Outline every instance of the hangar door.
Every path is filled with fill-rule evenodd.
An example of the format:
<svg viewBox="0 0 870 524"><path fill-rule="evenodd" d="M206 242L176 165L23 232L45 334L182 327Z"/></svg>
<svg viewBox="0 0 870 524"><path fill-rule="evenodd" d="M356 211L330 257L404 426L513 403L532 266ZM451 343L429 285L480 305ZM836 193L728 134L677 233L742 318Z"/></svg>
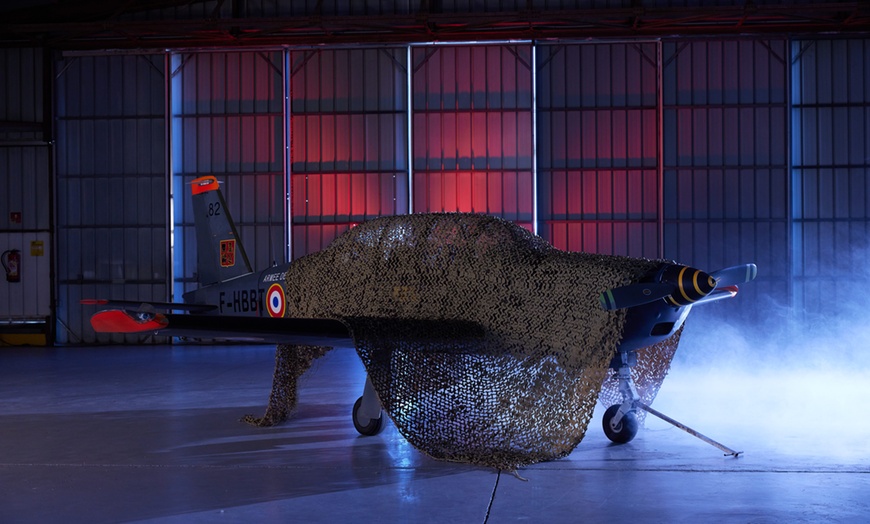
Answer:
<svg viewBox="0 0 870 524"><path fill-rule="evenodd" d="M197 255L189 184L197 177L212 175L218 178L252 267L261 268L286 261L284 153L284 104L283 55L281 51L243 52L216 52L182 53L170 55L169 106L170 131L171 195L174 220L173 251L173 291L175 300L181 300L183 293L197 287L196 263Z"/></svg>
<svg viewBox="0 0 870 524"><path fill-rule="evenodd" d="M289 140L291 243L293 259L324 248L331 240L352 225L379 216L413 212L481 212L502 216L532 229L533 218L531 45L481 45L477 46L430 46L365 49L318 49L290 51L287 56Z"/></svg>
<svg viewBox="0 0 870 524"><path fill-rule="evenodd" d="M165 57L161 55L69 56L56 64L57 186L57 247L61 258L57 265L58 300L56 338L59 343L89 343L97 340L87 320L94 309L79 305L82 298L112 298L147 301L164 301L168 295L169 264L168 187L165 156ZM111 336L113 342L138 341L140 337Z"/></svg>
<svg viewBox="0 0 870 524"><path fill-rule="evenodd" d="M655 258L661 256L660 189L660 120L658 70L658 43L640 43L539 45L537 52L537 173L540 234L560 249Z"/></svg>
<svg viewBox="0 0 870 524"><path fill-rule="evenodd" d="M289 77L289 128L290 224L292 259L324 248L337 236L357 223L380 216L408 213L407 47L366 49L306 49L290 51L287 55L287 70Z"/></svg>
<svg viewBox="0 0 870 524"><path fill-rule="evenodd" d="M822 316L836 310L841 329L852 331L857 327L851 323L850 311L864 317L867 307L864 290L870 281L867 265L870 234L870 39L820 39L816 40L797 40L790 43L791 117L792 150L791 155L792 228L794 237L793 266L793 303L797 310Z"/></svg>

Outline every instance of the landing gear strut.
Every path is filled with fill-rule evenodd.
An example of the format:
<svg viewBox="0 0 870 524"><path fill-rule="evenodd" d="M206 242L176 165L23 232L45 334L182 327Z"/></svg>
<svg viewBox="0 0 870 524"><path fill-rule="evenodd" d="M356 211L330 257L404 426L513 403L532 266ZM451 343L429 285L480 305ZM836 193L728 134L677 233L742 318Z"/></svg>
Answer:
<svg viewBox="0 0 870 524"><path fill-rule="evenodd" d="M641 399L635 387L631 374L631 367L634 363L634 354L627 352L619 352L620 366L617 370L618 388L623 400L622 404L614 404L606 410L602 422L605 434L612 442L622 444L629 442L636 436L639 426L636 413L637 404Z"/></svg>
<svg viewBox="0 0 870 524"><path fill-rule="evenodd" d="M636 436L638 429L638 423L636 411L639 408L677 427L719 449L724 452L726 456L738 457L743 451L736 451L663 414L640 401L640 397L635 387L631 374L631 368L635 362L633 353L625 352L620 352L617 373L618 387L623 399L623 403L610 406L606 411L602 421L605 434L613 443L623 444L629 442Z"/></svg>

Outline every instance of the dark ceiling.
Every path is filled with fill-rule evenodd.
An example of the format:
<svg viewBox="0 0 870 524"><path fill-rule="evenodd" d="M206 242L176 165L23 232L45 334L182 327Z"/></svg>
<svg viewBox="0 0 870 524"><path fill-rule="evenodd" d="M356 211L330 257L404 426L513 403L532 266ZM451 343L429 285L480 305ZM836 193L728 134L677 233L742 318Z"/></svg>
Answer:
<svg viewBox="0 0 870 524"><path fill-rule="evenodd" d="M207 2L190 0L31 0L26 7L0 7L0 47L45 47L63 49L178 48L225 46L446 41L566 38L622 38L678 35L852 33L870 31L870 4L867 0L847 2L759 4L747 1L744 5L709 7L645 7L637 0L631 3L636 7L584 9L529 9L494 12L444 12L436 0L420 0L420 10L411 13L327 12L320 2L304 11L283 13L267 17L248 9L244 0L211 0Z"/></svg>

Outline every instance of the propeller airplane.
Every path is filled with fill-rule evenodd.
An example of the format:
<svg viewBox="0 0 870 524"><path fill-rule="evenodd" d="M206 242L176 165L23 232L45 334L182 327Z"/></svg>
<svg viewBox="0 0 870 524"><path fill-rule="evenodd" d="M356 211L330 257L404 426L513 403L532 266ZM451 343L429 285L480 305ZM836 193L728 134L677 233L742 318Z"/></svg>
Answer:
<svg viewBox="0 0 870 524"><path fill-rule="evenodd" d="M307 346L354 347L354 336L342 318L293 318L288 315L288 302L294 299L286 291L285 278L294 262L254 272L242 245L215 176L204 176L193 181L191 192L197 239L199 288L184 294L182 303L105 300L86 300L81 302L111 308L94 313L90 321L96 333L152 333L163 336L237 340ZM736 296L739 285L753 280L758 272L755 264L745 264L707 273L684 265L662 262L642 277L630 283L601 290L596 309L603 314L625 310L623 330L609 365L618 381L618 389L622 401L607 408L603 421L604 433L614 443L626 443L633 439L638 430L637 410L641 409L670 422L734 456L740 454L659 413L641 401L632 377L637 351L669 339L679 331L693 307ZM354 426L363 435L375 435L382 429L382 407L372 381L367 378L363 393L352 409ZM401 288L399 295L414 295L413 290ZM477 319L455 319L474 326ZM478 332L485 333L485 325Z"/></svg>

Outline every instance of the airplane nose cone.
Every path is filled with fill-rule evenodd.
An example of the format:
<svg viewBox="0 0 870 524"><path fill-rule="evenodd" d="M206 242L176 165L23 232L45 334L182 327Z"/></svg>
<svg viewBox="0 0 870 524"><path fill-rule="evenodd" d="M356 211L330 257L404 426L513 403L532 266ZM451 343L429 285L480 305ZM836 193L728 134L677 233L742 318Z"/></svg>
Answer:
<svg viewBox="0 0 870 524"><path fill-rule="evenodd" d="M674 293L669 297L669 301L674 305L681 306L688 305L697 301L706 296L714 290L716 286L716 280L710 275L702 271L687 266L673 265L666 269L662 275L662 282L666 282L673 285L676 289Z"/></svg>

